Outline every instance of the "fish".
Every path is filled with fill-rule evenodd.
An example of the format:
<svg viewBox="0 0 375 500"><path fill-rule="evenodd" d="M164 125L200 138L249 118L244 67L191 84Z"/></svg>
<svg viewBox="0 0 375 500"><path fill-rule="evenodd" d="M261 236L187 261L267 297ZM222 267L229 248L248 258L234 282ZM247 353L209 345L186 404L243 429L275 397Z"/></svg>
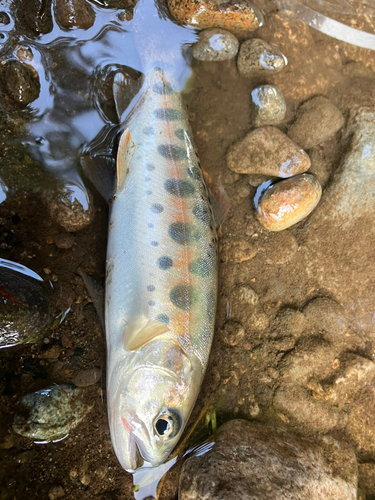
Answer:
<svg viewBox="0 0 375 500"><path fill-rule="evenodd" d="M114 450L122 467L130 473L144 466L155 467L165 462L176 446L183 432L195 403L206 369L214 332L218 282L218 244L217 225L207 187L192 140L192 134L176 77L167 64L149 65L138 101L124 123L117 154L115 188L110 200L110 209L107 252L105 298L105 327L107 347L107 398L110 433ZM120 72L114 78L114 96L119 115L123 115L121 104L125 81ZM150 2L143 2L145 8L151 10Z"/></svg>

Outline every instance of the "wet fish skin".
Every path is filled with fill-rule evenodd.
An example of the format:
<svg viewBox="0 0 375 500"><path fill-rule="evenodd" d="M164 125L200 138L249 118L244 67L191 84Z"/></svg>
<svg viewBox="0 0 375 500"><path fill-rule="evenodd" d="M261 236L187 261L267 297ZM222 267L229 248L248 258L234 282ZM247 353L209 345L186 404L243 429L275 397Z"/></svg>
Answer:
<svg viewBox="0 0 375 500"><path fill-rule="evenodd" d="M121 141L118 158L118 183L111 207L107 256L106 299L107 376L108 412L112 440L117 457L126 470L133 471L144 462L156 466L165 461L178 442L196 400L206 367L213 335L217 293L217 234L206 187L190 137L190 131L180 94L175 91L172 78L160 69L154 69L140 103L127 124L127 130Z"/></svg>

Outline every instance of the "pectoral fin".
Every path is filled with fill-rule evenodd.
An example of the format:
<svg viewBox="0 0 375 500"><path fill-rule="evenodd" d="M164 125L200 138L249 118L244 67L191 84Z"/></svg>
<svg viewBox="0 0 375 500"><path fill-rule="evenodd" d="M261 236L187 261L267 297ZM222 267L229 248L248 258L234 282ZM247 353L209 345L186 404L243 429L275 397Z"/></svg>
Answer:
<svg viewBox="0 0 375 500"><path fill-rule="evenodd" d="M135 146L132 140L131 135L129 129L125 129L120 138L117 156L117 191L121 191L124 186L125 181L128 176L130 172L131 163L135 150Z"/></svg>
<svg viewBox="0 0 375 500"><path fill-rule="evenodd" d="M126 330L124 334L124 340L125 348L131 351L136 350L160 335L161 335L169 331L168 327L165 323L155 320L147 320L147 318L140 318L139 320L134 322L127 325Z"/></svg>

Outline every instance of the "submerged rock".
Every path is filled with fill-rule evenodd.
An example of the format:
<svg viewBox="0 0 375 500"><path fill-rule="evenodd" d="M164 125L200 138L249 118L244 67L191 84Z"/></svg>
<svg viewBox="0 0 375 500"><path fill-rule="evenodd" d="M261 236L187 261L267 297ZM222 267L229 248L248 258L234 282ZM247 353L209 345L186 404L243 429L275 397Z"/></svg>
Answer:
<svg viewBox="0 0 375 500"><path fill-rule="evenodd" d="M56 441L64 438L82 421L85 416L92 408L83 402L83 390L69 385L55 385L45 389L25 395L21 400L22 412L15 415L13 426L13 430L17 433L25 437L41 442L47 442Z"/></svg>
<svg viewBox="0 0 375 500"><path fill-rule="evenodd" d="M0 348L8 347L24 343L33 343L38 341L51 321L52 317L50 311L47 290L47 285L44 284L43 279L31 270L19 264L0 258Z"/></svg>
<svg viewBox="0 0 375 500"><path fill-rule="evenodd" d="M281 71L287 63L287 59L280 51L263 40L255 38L246 41L242 43L240 49L237 61L238 70L241 76L250 78L255 76L275 74Z"/></svg>
<svg viewBox="0 0 375 500"><path fill-rule="evenodd" d="M50 33L53 28L53 23L51 9L52 0L20 0L15 3L16 7L16 25L19 31L31 38L35 38L40 35Z"/></svg>
<svg viewBox="0 0 375 500"><path fill-rule="evenodd" d="M268 125L275 125L279 123L284 119L286 112L286 105L284 97L281 91L277 87L270 85L260 85L254 89L251 93L250 113L253 124L257 127Z"/></svg>
<svg viewBox="0 0 375 500"><path fill-rule="evenodd" d="M8 59L4 65L0 66L0 84L5 94L11 98L13 102L22 107L23 107L29 104L39 97L40 89L40 84L38 75L35 69L31 66L14 59Z"/></svg>
<svg viewBox="0 0 375 500"><path fill-rule="evenodd" d="M319 202L321 197L322 191L320 184L314 176L307 174L303 174L270 185L263 191L262 185L258 188L260 195L255 201L256 209L256 214L259 222L270 231L281 231L299 222L310 214Z"/></svg>
<svg viewBox="0 0 375 500"><path fill-rule="evenodd" d="M195 59L203 61L221 61L231 59L237 55L239 43L236 37L231 33L225 30L216 28L217 29L209 29L202 31L199 35L198 41L193 45L192 54Z"/></svg>
<svg viewBox="0 0 375 500"><path fill-rule="evenodd" d="M55 17L56 21L61 28L67 30L77 28L87 30L95 23L95 12L89 3L85 0L55 0Z"/></svg>
<svg viewBox="0 0 375 500"><path fill-rule="evenodd" d="M244 174L261 174L269 176L280 177L284 178L303 173L310 168L310 160L307 154L301 149L282 132L274 127L269 126L257 129L247 134L244 139L232 146L229 150L227 157L228 166L233 172Z"/></svg>
<svg viewBox="0 0 375 500"><path fill-rule="evenodd" d="M253 31L263 24L263 16L260 10L248 1L242 0L233 0L229 2L219 2L212 0L186 0L182 2L179 0L167 0L168 7L171 14L180 24L189 25L197 29L214 28L222 28L232 32Z"/></svg>
<svg viewBox="0 0 375 500"><path fill-rule="evenodd" d="M346 121L339 109L324 96L317 96L306 102L301 105L298 111L296 121L289 127L288 136L304 149L309 149L327 140L339 130L340 130Z"/></svg>
<svg viewBox="0 0 375 500"><path fill-rule="evenodd" d="M348 446L333 440L321 444L304 440L285 432L257 423L240 420L232 420L221 426L213 438L198 449L195 456L191 457L184 463L180 479L179 500L221 500L254 499L271 500L285 498L289 500L299 500L304 497L313 500L356 500L357 484L357 466L355 454Z"/></svg>

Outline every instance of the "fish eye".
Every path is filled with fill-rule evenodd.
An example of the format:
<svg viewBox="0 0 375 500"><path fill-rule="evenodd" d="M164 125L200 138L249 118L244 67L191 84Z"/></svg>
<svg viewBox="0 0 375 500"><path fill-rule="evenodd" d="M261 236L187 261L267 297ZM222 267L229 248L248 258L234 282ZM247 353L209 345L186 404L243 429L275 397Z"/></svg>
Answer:
<svg viewBox="0 0 375 500"><path fill-rule="evenodd" d="M162 413L155 419L154 424L154 430L156 435L161 438L172 438L178 434L181 428L181 417L174 411L168 409Z"/></svg>

